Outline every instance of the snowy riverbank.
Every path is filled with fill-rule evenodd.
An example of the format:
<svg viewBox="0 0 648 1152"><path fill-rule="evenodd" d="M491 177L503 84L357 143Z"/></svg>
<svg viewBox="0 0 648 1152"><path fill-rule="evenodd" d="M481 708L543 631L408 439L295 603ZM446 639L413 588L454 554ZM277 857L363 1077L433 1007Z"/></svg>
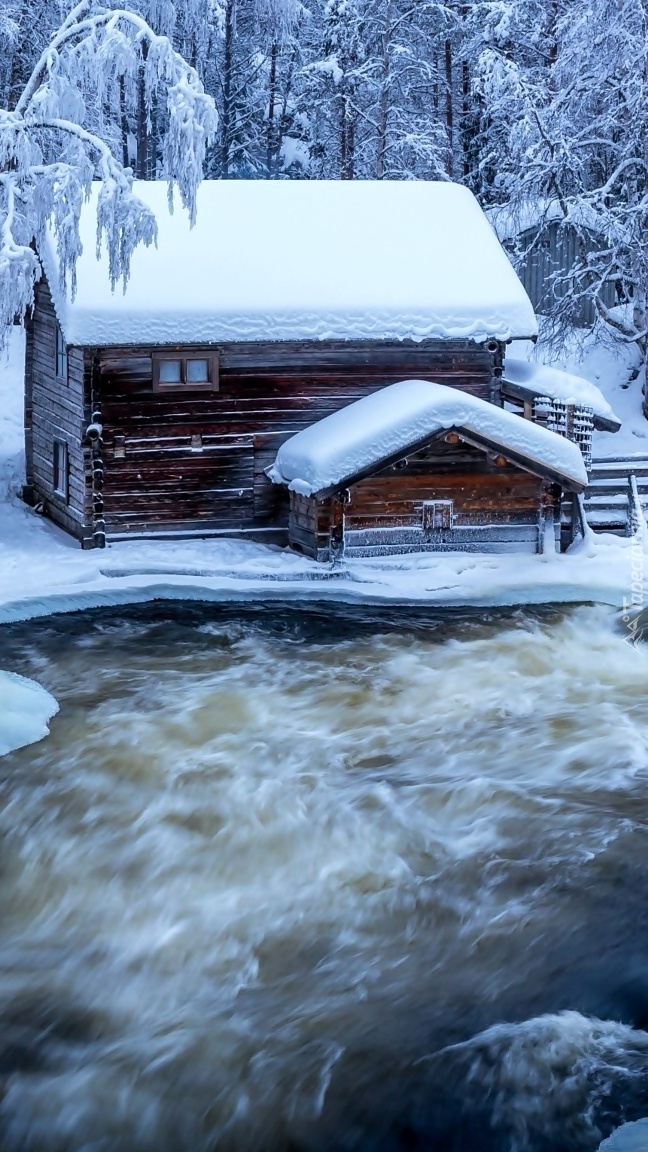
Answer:
<svg viewBox="0 0 648 1152"><path fill-rule="evenodd" d="M562 556L429 554L373 561L351 560L334 567L318 564L284 549L234 539L131 541L84 553L75 541L22 503L17 495L22 481L22 341L17 330L13 335L9 356L0 363L0 623L56 612L162 598L220 600L324 600L481 605L593 600L621 607L630 600L640 564L631 541L611 536L596 536ZM614 454L627 437L600 433L596 452ZM621 384L615 380L613 404L617 408ZM630 432L637 446L643 442ZM605 392L605 380L596 380Z"/></svg>

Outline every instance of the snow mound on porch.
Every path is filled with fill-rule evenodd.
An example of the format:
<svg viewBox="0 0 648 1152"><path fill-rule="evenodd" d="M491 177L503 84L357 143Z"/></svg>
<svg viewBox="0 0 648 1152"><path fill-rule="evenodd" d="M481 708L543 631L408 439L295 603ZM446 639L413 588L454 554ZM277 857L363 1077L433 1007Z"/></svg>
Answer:
<svg viewBox="0 0 648 1152"><path fill-rule="evenodd" d="M280 447L274 466L267 471L270 479L304 495L311 495L339 486L441 431L456 428L486 439L504 454L509 454L551 473L568 487L580 490L588 484L588 477L580 450L576 444L546 429L481 399L444 385L418 380L407 380L388 386L334 413L295 435Z"/></svg>
<svg viewBox="0 0 648 1152"><path fill-rule="evenodd" d="M583 377L548 366L513 357L507 354L505 364L504 379L533 391L534 395L590 407L595 415L620 426L621 422L599 388Z"/></svg>
<svg viewBox="0 0 648 1152"><path fill-rule="evenodd" d="M203 181L197 193L197 222L192 229L183 210L169 211L166 181L135 181L134 192L155 214L158 228L157 246L136 248L126 289L111 291L106 253L96 256L97 184L82 211L79 230L83 249L77 265L77 291L74 297L60 283L54 235L47 236L41 255L59 319L69 345L189 344L228 341L462 339L481 341L534 336L538 327L530 300L476 199L468 189L449 182L409 181L216 181Z"/></svg>

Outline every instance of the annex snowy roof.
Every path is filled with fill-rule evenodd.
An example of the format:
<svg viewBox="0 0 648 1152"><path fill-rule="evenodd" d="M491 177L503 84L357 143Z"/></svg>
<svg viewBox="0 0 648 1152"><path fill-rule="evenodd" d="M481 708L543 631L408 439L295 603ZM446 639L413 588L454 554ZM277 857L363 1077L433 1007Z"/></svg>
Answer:
<svg viewBox="0 0 648 1152"><path fill-rule="evenodd" d="M585 378L540 364L506 355L503 379L514 386L513 391L524 397L546 397L589 407L593 409L595 426L608 431L619 431L621 422L600 390Z"/></svg>
<svg viewBox="0 0 648 1152"><path fill-rule="evenodd" d="M587 485L588 477L580 450L577 445L561 436L481 399L444 385L417 380L407 380L388 386L341 409L293 436L280 447L274 465L268 472L270 479L304 495L311 495L336 488L444 430L455 429L477 437L517 462L551 476L578 491Z"/></svg>
<svg viewBox="0 0 648 1152"><path fill-rule="evenodd" d="M401 181L204 181L198 191L197 223L192 230L181 206L169 214L166 183L137 181L134 189L156 214L159 232L157 248L139 247L133 255L129 287L111 292L105 256L96 261L96 187L81 216L82 253L77 268L78 288L74 301L60 287L54 245L50 236L42 254L57 313L68 343L78 345L191 343L247 340L468 338L479 340L534 336L537 328L533 307L475 197L466 189L452 183Z"/></svg>

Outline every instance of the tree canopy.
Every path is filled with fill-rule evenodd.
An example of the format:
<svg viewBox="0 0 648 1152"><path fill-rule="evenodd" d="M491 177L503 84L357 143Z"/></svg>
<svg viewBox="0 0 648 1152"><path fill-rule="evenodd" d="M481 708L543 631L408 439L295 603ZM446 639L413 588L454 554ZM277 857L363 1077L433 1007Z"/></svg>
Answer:
<svg viewBox="0 0 648 1152"><path fill-rule="evenodd" d="M0 0L0 31L6 47L0 59L0 131L1 323L27 307L38 262L29 245L52 213L63 245L62 266L73 277L76 221L81 198L93 176L104 179L98 231L110 248L112 279L126 276L133 245L154 239L154 220L132 199L129 176L174 180L190 213L200 173L212 178L309 179L454 179L469 185L485 207L506 207L510 219L535 217L540 245L547 223L575 230L584 239L576 265L555 275L554 324L570 325L586 297L601 321L622 340L636 340L644 350L648 339L646 180L648 125L648 0L263 0L137 0L120 11L84 0L66 17L51 0ZM512 242L513 259L523 263L529 249Z"/></svg>

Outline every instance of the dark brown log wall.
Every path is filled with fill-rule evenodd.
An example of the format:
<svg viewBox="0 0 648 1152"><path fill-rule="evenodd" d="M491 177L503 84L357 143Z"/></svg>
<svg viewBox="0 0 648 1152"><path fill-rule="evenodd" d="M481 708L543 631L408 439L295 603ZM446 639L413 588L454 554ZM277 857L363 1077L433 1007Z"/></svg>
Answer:
<svg viewBox="0 0 648 1152"><path fill-rule="evenodd" d="M104 508L108 537L129 533L241 531L286 538L289 500L285 489L269 483L264 473L284 439L321 418L383 386L408 377L438 381L497 402L503 351L463 341L420 344L332 343L221 345L219 391L153 393L151 348L102 349L94 353L97 393L103 427Z"/></svg>
<svg viewBox="0 0 648 1152"><path fill-rule="evenodd" d="M310 558L321 561L329 561L342 552L344 525L344 507L340 500L332 497L320 501L315 497L308 497L292 492L290 496L289 529L289 542L294 548Z"/></svg>
<svg viewBox="0 0 648 1152"><path fill-rule="evenodd" d="M43 280L37 285L35 308L26 325L25 406L27 497L36 505L42 505L46 514L59 525L83 541L87 541L92 532L89 526L89 495L83 446L85 429L88 419L84 378L84 358L82 349L68 348L68 372L66 380L57 379L56 370L56 317L48 284ZM54 442L57 438L67 444L68 460L68 500L56 493L54 487Z"/></svg>

